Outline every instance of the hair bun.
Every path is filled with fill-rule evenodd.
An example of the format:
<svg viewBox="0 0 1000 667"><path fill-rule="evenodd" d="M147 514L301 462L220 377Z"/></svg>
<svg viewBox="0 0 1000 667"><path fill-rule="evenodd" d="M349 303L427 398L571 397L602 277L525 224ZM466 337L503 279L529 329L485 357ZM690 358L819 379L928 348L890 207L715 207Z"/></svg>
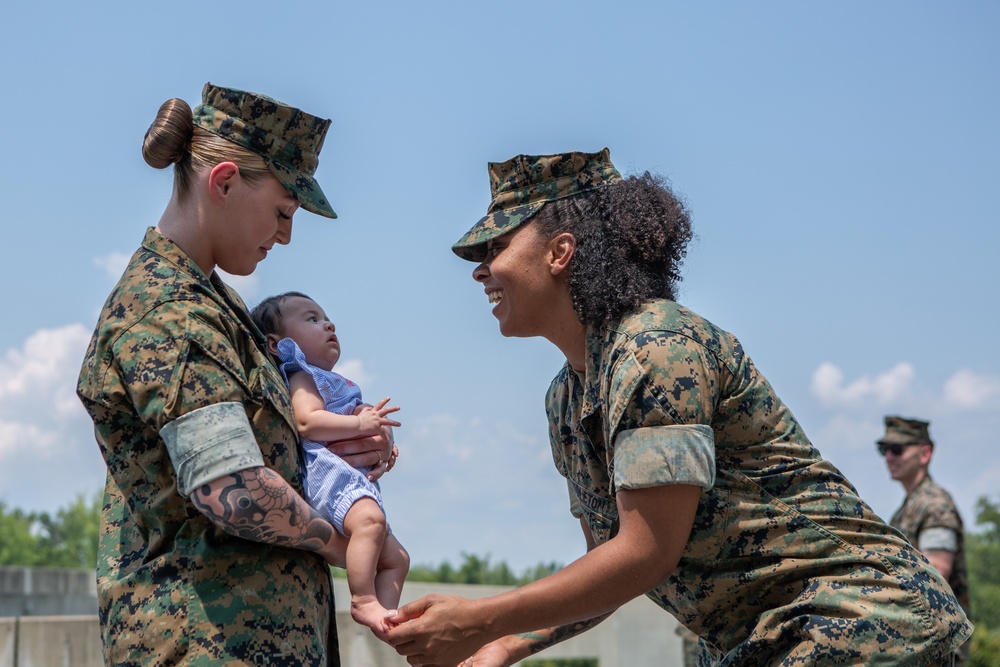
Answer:
<svg viewBox="0 0 1000 667"><path fill-rule="evenodd" d="M192 110L184 100L172 98L161 105L153 122L144 136L142 154L146 163L157 169L163 169L182 160L190 149L194 128Z"/></svg>

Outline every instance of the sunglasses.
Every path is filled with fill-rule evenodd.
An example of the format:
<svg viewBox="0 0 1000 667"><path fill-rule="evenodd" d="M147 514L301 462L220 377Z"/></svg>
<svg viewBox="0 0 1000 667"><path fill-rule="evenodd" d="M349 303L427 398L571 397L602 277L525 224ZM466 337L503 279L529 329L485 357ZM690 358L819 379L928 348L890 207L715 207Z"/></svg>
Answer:
<svg viewBox="0 0 1000 667"><path fill-rule="evenodd" d="M888 451L896 456L900 456L905 448L914 445L921 443L909 443L907 444L878 444L877 447L879 454L884 457Z"/></svg>

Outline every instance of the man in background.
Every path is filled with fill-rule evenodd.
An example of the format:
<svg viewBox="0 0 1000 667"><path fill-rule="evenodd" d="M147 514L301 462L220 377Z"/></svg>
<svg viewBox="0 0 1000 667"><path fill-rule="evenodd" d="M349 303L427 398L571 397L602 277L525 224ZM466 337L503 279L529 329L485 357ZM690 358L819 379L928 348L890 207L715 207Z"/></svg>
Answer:
<svg viewBox="0 0 1000 667"><path fill-rule="evenodd" d="M934 444L929 435L929 422L895 416L885 416L886 433L877 443L878 452L884 457L891 477L902 484L907 494L902 505L894 514L889 524L902 532L913 545L918 548L948 583L967 615L970 611L968 584L964 547L963 523L951 495L932 480L928 469L934 450ZM956 665L966 663L969 653L969 641L956 654Z"/></svg>

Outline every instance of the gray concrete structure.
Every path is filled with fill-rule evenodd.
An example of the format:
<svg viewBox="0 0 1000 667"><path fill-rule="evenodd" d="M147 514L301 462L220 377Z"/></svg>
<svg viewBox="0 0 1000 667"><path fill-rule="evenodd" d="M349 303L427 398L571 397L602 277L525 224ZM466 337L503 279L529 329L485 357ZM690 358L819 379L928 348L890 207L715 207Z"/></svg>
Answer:
<svg viewBox="0 0 1000 667"><path fill-rule="evenodd" d="M97 667L103 664L96 611L96 587L93 573L88 571L34 569L30 568L0 568L0 667ZM597 658L599 667L680 667L682 647L674 619L644 597L627 604L594 630L538 654L537 658ZM336 619L340 636L342 662L347 667L408 667L406 662L389 647L379 641L365 628L356 625L351 619L349 609L350 596L345 580L338 578L335 582ZM404 586L403 603L433 592L478 598L506 591L509 587L455 585L430 583L408 583ZM36 615L43 609L73 609L88 606L85 615L63 615L58 611L49 611L47 616ZM57 599L60 595L66 598L60 603Z"/></svg>
<svg viewBox="0 0 1000 667"><path fill-rule="evenodd" d="M92 615L97 613L96 577L93 571L72 569L15 567L0 567L0 616Z"/></svg>

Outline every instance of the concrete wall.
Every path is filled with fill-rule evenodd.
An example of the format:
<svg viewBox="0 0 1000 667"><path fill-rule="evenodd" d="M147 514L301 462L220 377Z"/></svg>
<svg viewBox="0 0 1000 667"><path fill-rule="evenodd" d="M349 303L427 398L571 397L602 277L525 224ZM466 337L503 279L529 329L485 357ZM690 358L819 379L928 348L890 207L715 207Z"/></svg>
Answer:
<svg viewBox="0 0 1000 667"><path fill-rule="evenodd" d="M103 667L100 638L96 616L67 616L0 618L0 628L5 625L13 626L13 640L5 647L3 638L6 633L0 629L0 667Z"/></svg>
<svg viewBox="0 0 1000 667"><path fill-rule="evenodd" d="M96 577L93 571L72 569L15 567L0 567L0 616L20 616L89 615L97 613Z"/></svg>
<svg viewBox="0 0 1000 667"><path fill-rule="evenodd" d="M96 611L96 589L93 585L93 573L68 570L32 570L28 568L0 568L0 667L98 667L103 664ZM598 658L600 667L680 667L682 647L674 619L644 597L628 603L592 631L537 654L539 658ZM336 618L340 638L342 663L347 667L407 667L407 663L388 646L380 642L365 628L356 625L350 617L349 608L350 595L344 580L338 578L335 582ZM433 592L476 598L507 591L509 587L408 583L404 588L403 603ZM84 615L43 615L23 614L25 608L38 612L42 608L60 608L93 605ZM56 599L61 595L65 598L60 604ZM22 610L9 613L9 609Z"/></svg>

